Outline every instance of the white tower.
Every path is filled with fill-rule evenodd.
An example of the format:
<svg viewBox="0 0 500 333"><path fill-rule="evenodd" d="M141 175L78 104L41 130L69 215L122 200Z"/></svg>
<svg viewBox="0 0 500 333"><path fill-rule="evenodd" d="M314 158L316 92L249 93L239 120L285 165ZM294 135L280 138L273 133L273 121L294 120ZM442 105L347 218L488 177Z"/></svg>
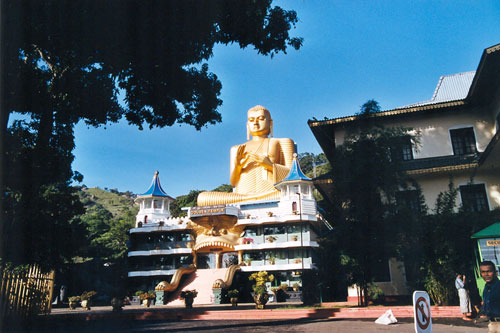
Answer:
<svg viewBox="0 0 500 333"><path fill-rule="evenodd" d="M161 187L159 179L159 173L157 170L154 175L152 183L149 189L144 193L136 197L135 202L141 206L136 218L136 227L145 226L149 224L156 223L165 222L166 219L170 217L170 203L174 201L175 199L169 196Z"/></svg>

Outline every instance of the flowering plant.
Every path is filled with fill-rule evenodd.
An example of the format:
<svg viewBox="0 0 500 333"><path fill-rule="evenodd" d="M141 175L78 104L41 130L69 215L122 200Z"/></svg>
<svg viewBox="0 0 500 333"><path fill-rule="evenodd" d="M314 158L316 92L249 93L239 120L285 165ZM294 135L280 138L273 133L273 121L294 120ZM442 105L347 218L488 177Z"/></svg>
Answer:
<svg viewBox="0 0 500 333"><path fill-rule="evenodd" d="M251 238L244 238L243 240L243 244L250 244L254 242L255 241Z"/></svg>

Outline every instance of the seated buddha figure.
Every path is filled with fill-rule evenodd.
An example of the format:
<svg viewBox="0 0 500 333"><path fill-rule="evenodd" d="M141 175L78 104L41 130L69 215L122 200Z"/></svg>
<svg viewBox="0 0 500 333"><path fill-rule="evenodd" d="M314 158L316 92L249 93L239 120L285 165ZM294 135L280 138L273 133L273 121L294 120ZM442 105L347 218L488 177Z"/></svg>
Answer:
<svg viewBox="0 0 500 333"><path fill-rule="evenodd" d="M239 145L233 146L230 151L230 183L234 188L232 193L218 192L202 192L198 197L197 202L198 206L202 206L233 203L252 200L265 200L280 199L280 192L273 186L288 175L292 163L295 150L294 142L287 138L272 138L273 121L269 111L261 106L256 106L248 110L247 125L247 142Z"/></svg>

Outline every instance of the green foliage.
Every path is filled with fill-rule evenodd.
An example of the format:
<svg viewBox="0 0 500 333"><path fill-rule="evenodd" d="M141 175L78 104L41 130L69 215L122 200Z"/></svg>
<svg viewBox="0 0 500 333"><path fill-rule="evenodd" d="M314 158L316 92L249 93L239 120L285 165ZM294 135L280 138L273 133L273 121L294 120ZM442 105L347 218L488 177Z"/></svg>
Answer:
<svg viewBox="0 0 500 333"><path fill-rule="evenodd" d="M182 211L183 206L184 207L192 207L196 206L196 205L198 194L202 192L203 191L197 190L192 190L186 195L182 195L177 197L175 201L170 205L170 211L173 217L174 216L185 216L188 214L184 211Z"/></svg>
<svg viewBox="0 0 500 333"><path fill-rule="evenodd" d="M236 289L232 289L234 290L229 290L227 293L228 297L233 298L235 298L239 296L239 291Z"/></svg>
<svg viewBox="0 0 500 333"><path fill-rule="evenodd" d="M259 54L272 56L280 52L286 53L288 47L299 49L303 39L290 37L289 32L298 20L295 12L272 6L269 0L245 1L160 1L146 2L138 0L126 1L27 1L7 0L2 2L2 23L10 29L2 45L2 75L9 83L1 85L2 107L0 122L2 173L0 180L0 213L2 246L0 256L13 264L37 263L48 269L61 267L84 247L79 242L85 239L85 230L75 217L83 213L82 206L70 184L74 181L81 182L84 177L72 169L74 142L74 125L81 121L92 127L115 122L123 118L140 129L146 124L150 127L163 127L181 123L191 125L198 129L222 121L218 109L222 103L219 97L222 86L216 75L210 72L206 61L211 57L215 44L239 44L242 48L253 46ZM15 121L8 127L11 114L24 119ZM125 96L125 106L118 103L121 93Z"/></svg>
<svg viewBox="0 0 500 333"><path fill-rule="evenodd" d="M368 295L370 299L375 301L380 299L380 298L384 296L384 293L382 289L376 285L374 284L370 284L368 288Z"/></svg>
<svg viewBox="0 0 500 333"><path fill-rule="evenodd" d="M181 299L197 298L198 292L194 289L192 290L185 290L181 291L180 296Z"/></svg>
<svg viewBox="0 0 500 333"><path fill-rule="evenodd" d="M336 242L336 246L341 249L344 260L343 267L350 283L357 283L366 296L368 287L375 277L376 263L387 260L389 256L395 255L395 241L391 224L386 223L387 212L395 210L395 194L402 187L406 187L410 180L401 167L402 160L395 157L394 152L402 151L402 144L401 137L407 137L410 129L400 128L387 129L366 124L360 131L350 133L346 138L343 145L336 147L335 152L335 163L332 167L333 183L333 213L336 218L336 235L330 238ZM378 112L379 108L375 101L371 100L363 105L361 115L369 120L372 114Z"/></svg>
<svg viewBox="0 0 500 333"><path fill-rule="evenodd" d="M73 297L69 297L68 300L70 302L74 302L74 303L82 301L81 300L81 296L71 296Z"/></svg>
<svg viewBox="0 0 500 333"><path fill-rule="evenodd" d="M133 215L137 214L139 207L134 204L134 195L129 192L120 192L116 189L112 189L108 191L97 188L76 187L80 190L78 192L81 201L85 206L87 214L96 210L103 209L111 213L113 218L116 218L125 214L130 210Z"/></svg>
<svg viewBox="0 0 500 333"><path fill-rule="evenodd" d="M301 169L304 173L304 174L310 178L315 178L327 173L331 171L331 167L324 153L316 155L312 153L307 152L298 154L298 157Z"/></svg>
<svg viewBox="0 0 500 333"><path fill-rule="evenodd" d="M267 294L267 288L266 283L274 281L274 275L270 274L266 271L259 271L261 272L256 272L252 274L249 276L249 280L251 281L255 280L255 285L253 285L253 289L255 294Z"/></svg>
<svg viewBox="0 0 500 333"><path fill-rule="evenodd" d="M388 223L392 228L392 234L398 241L395 247L398 256L404 260L407 278L413 283L413 287L419 289L424 288L429 294L433 303L439 305L448 305L456 303L457 295L454 284L457 272L462 272L469 276L474 276L471 271L475 261L474 250L477 243L469 238L472 234L500 220L500 209L479 213L469 212L462 209L456 209L458 190L450 179L448 190L440 193L437 198L433 214L428 214L426 206L422 203L420 211L411 211L399 209L387 218Z"/></svg>
<svg viewBox="0 0 500 333"><path fill-rule="evenodd" d="M86 300L90 301L91 300L96 296L97 292L95 291L84 291L80 296L82 301Z"/></svg>
<svg viewBox="0 0 500 333"><path fill-rule="evenodd" d="M218 192L231 192L233 191L233 187L231 185L227 184L223 184L221 185L211 191Z"/></svg>
<svg viewBox="0 0 500 333"><path fill-rule="evenodd" d="M140 294L139 296L140 300L152 300L156 298L156 295L154 291L148 291L148 292Z"/></svg>
<svg viewBox="0 0 500 333"><path fill-rule="evenodd" d="M267 294L267 287L264 285L254 285L253 288L254 293L257 294Z"/></svg>
<svg viewBox="0 0 500 333"><path fill-rule="evenodd" d="M127 243L129 239L128 232L135 224L135 213L131 210L120 209L121 215L114 218L110 212L100 205L95 203L90 207L87 213L81 217L82 222L86 225L89 245L86 253L88 257L99 258L108 261L114 261L124 259L128 250Z"/></svg>

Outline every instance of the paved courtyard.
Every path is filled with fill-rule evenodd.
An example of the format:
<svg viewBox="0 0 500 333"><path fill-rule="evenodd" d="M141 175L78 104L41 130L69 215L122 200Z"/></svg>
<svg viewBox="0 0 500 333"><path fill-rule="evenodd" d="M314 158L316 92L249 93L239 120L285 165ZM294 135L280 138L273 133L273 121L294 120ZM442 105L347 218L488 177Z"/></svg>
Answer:
<svg viewBox="0 0 500 333"><path fill-rule="evenodd" d="M111 332L115 331L124 332L244 332L393 332L398 333L415 332L412 320L406 319L392 325L383 325L375 324L373 320L337 319L327 319L273 320L238 320L212 320L178 321L150 320L123 320L103 319L88 321L75 321L67 320L44 321L32 329L39 332ZM487 323L474 324L461 322L461 319L445 319L437 318L433 324L433 332L463 333L468 332L487 332Z"/></svg>
<svg viewBox="0 0 500 333"><path fill-rule="evenodd" d="M110 306L95 306L90 312L80 308L73 310L66 308L55 308L50 315L41 315L36 322L14 325L10 328L3 327L2 332L163 332L348 332L415 332L411 311L412 307L392 307L399 323L391 325L383 325L375 324L374 310L382 313L390 307L359 308L355 312L313 313L307 313L308 309L282 309L272 304L268 310L255 310L253 304L244 304L236 309L226 305L216 306L204 306L189 310L184 308L161 306L146 308L139 306L126 306L121 314L113 313ZM453 333L466 332L487 332L487 322L476 323L463 321L460 317L453 317L458 310L454 307L435 312L439 315L433 318L433 332L449 332ZM326 317L314 317L313 315L346 315L349 317L338 318Z"/></svg>

